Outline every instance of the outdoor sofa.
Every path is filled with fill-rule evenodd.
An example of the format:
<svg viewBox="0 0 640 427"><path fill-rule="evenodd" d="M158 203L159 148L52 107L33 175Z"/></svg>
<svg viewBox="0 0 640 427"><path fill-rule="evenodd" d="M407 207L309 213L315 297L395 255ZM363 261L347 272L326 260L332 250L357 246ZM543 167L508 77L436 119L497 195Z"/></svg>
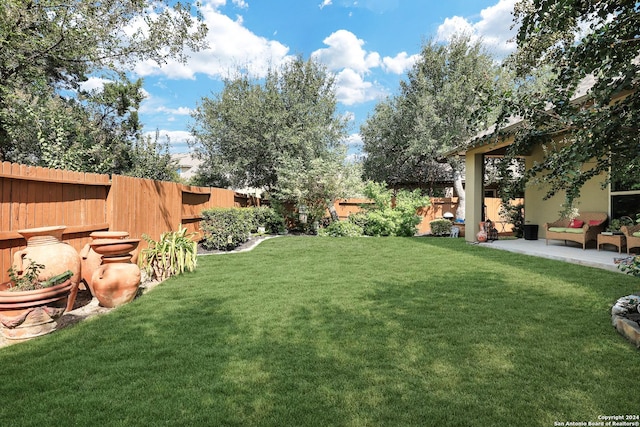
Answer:
<svg viewBox="0 0 640 427"><path fill-rule="evenodd" d="M577 217L571 220L567 218L561 219L551 223L544 224L546 235L545 237L547 246L549 240L564 240L566 245L567 240L582 244L584 250L588 241L597 241L598 234L604 231L608 215L602 212L583 212Z"/></svg>
<svg viewBox="0 0 640 427"><path fill-rule="evenodd" d="M637 224L633 226L622 226L620 229L623 233L626 239L627 254L629 254L631 248L636 248L640 247L640 224Z"/></svg>

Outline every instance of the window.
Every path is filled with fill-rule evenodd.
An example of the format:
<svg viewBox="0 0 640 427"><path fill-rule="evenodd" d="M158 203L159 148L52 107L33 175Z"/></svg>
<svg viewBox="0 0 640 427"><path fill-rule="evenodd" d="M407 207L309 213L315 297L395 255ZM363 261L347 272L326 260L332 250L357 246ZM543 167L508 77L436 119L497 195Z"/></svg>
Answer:
<svg viewBox="0 0 640 427"><path fill-rule="evenodd" d="M627 164L617 164L613 160L612 170L622 171L622 173L615 174L612 181L611 188L611 218L618 218L624 216L628 216L634 219L636 214L640 213L640 166L637 158L625 160Z"/></svg>

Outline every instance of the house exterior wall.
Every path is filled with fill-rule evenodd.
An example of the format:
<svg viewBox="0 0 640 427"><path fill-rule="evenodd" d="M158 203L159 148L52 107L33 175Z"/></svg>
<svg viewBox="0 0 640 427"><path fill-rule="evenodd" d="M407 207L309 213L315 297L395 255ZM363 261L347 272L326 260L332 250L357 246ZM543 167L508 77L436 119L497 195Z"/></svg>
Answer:
<svg viewBox="0 0 640 427"><path fill-rule="evenodd" d="M465 191L466 199L465 222L467 226L466 240L471 242L476 240L476 235L479 230L479 224L482 220L483 192L483 155L501 147L512 143L514 137L508 137L499 145L490 144L467 150L465 154L466 170L466 186ZM538 224L538 238L545 238L543 223L552 222L558 219L564 202L564 193L558 194L547 200L543 200L547 190L531 183L525 189L524 199L525 209L525 224ZM603 189L601 184L607 178L603 175L595 177L586 183L581 190L581 196L577 201L578 211L589 212L601 212L610 213L610 192L608 187ZM543 161L544 153L542 146L537 146L525 159L525 168L529 169L537 162Z"/></svg>
<svg viewBox="0 0 640 427"><path fill-rule="evenodd" d="M557 194L548 200L544 200L546 189L536 185L528 185L525 189L525 224L538 224L538 238L545 238L543 224L548 222L552 222L559 219L563 204L565 200L564 193ZM606 180L606 176L603 174L590 180L581 188L581 196L576 202L576 206L579 211L588 212L602 212L609 213L609 205L610 195L608 187L603 189L601 184ZM530 169L535 163L543 160L544 153L541 146L537 146L530 155L525 158L525 165L526 169Z"/></svg>

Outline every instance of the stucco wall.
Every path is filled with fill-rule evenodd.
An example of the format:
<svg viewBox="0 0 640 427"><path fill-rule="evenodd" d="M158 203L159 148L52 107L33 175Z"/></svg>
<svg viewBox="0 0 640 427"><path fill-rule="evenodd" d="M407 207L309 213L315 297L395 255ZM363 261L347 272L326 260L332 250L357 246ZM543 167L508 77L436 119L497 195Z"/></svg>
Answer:
<svg viewBox="0 0 640 427"><path fill-rule="evenodd" d="M564 201L564 192L553 197L547 200L543 200L546 193L545 189L535 185L529 185L525 190L525 220L526 224L539 224L539 237L544 239L544 233L543 224L557 220ZM588 181L581 190L581 195L577 202L576 206L580 211L589 212L609 212L609 192L607 188L602 189L601 183L605 180L605 176L601 175ZM542 147L537 147L525 161L527 170L532 167L535 161L542 161L543 153Z"/></svg>

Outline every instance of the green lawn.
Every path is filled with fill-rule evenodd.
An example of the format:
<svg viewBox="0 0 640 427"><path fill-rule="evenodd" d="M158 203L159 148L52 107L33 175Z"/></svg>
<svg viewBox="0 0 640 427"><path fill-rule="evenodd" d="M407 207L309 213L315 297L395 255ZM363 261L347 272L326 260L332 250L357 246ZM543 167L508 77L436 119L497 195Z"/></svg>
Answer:
<svg viewBox="0 0 640 427"><path fill-rule="evenodd" d="M609 310L616 299L640 289L639 279L615 273L468 245L462 239L396 238L367 238L349 239L286 237L268 240L249 253L201 257L197 272L169 280L127 306L40 339L0 349L0 418L2 425L165 426L553 426L555 422L596 422L600 415L639 414L640 352L611 328Z"/></svg>

